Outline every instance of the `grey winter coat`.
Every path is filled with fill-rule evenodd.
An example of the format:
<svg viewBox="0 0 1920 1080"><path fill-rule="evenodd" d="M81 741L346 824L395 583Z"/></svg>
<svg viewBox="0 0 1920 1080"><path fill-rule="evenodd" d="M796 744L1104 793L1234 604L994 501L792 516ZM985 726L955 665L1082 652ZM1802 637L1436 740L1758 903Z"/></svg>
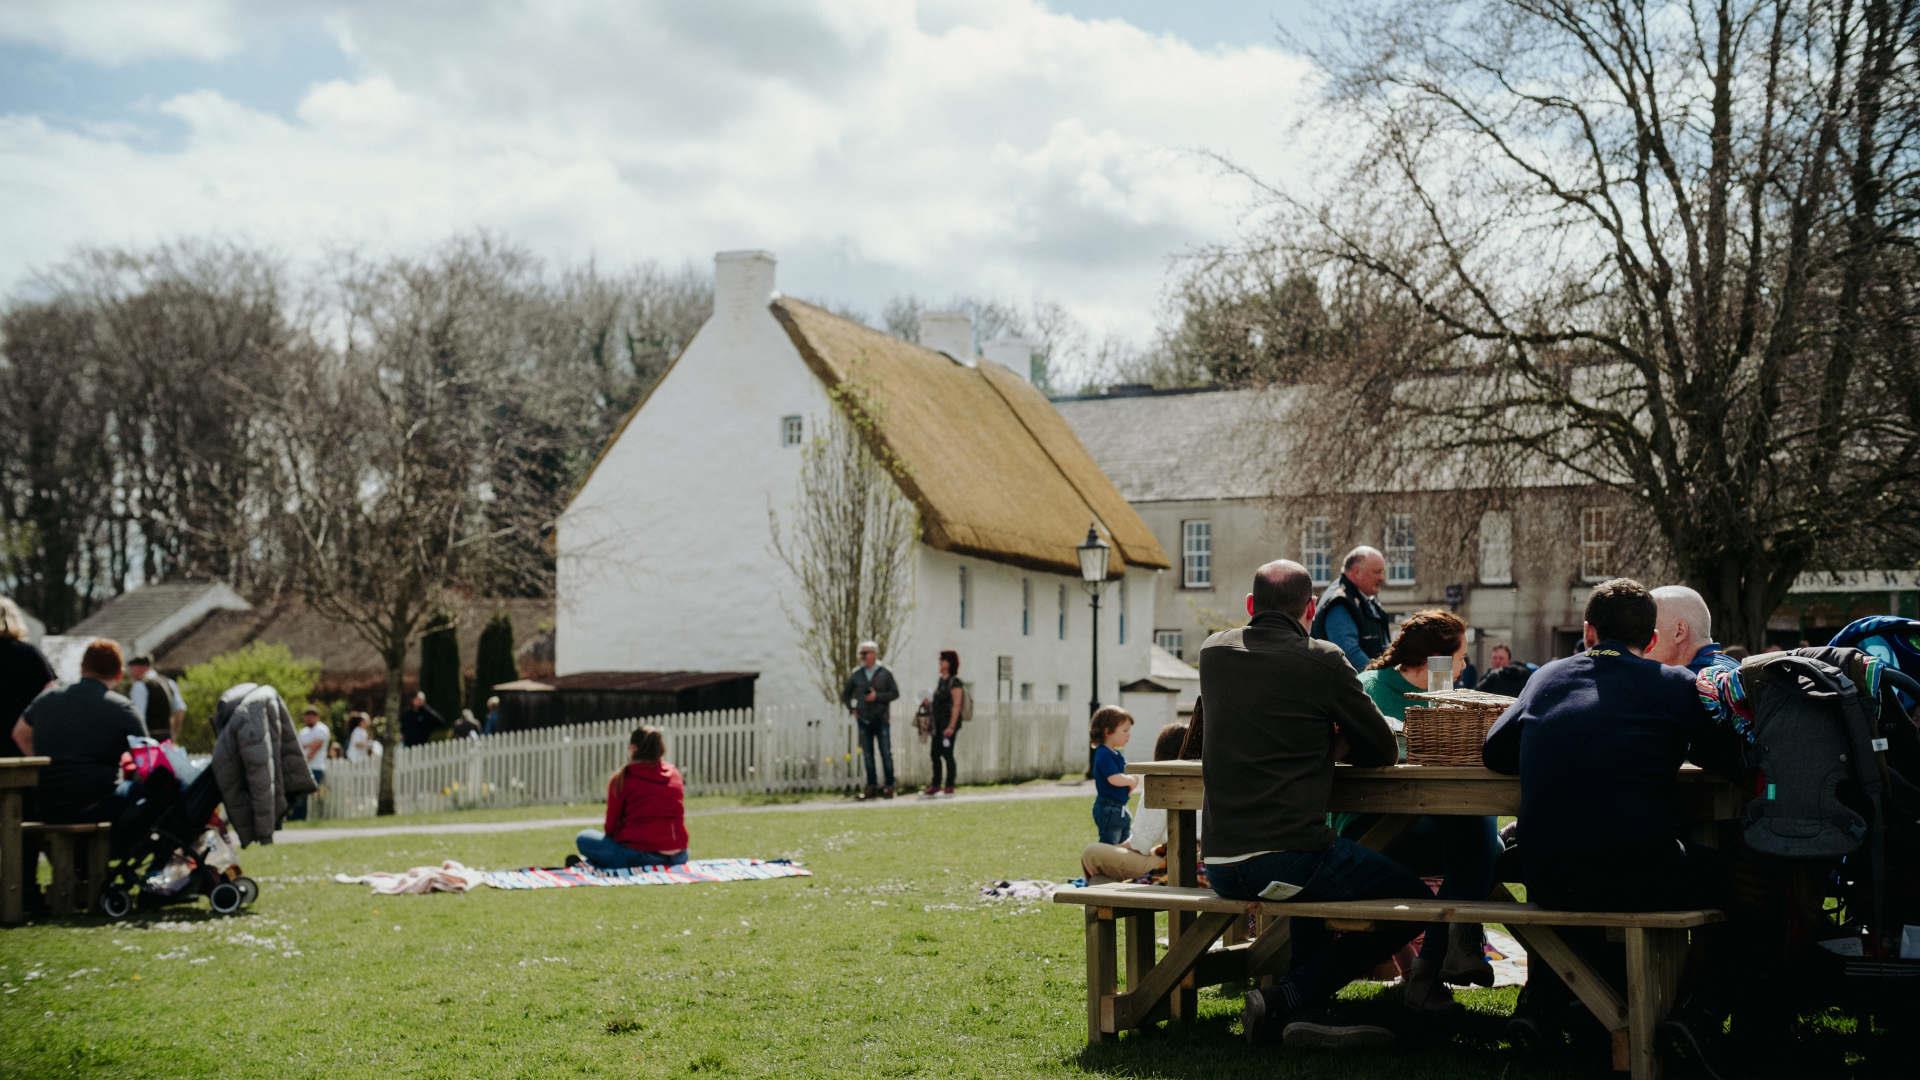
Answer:
<svg viewBox="0 0 1920 1080"><path fill-rule="evenodd" d="M290 713L276 689L244 682L230 689L221 697L214 722L216 738L212 762L228 818L243 844L270 842L292 798L318 790L298 741Z"/></svg>

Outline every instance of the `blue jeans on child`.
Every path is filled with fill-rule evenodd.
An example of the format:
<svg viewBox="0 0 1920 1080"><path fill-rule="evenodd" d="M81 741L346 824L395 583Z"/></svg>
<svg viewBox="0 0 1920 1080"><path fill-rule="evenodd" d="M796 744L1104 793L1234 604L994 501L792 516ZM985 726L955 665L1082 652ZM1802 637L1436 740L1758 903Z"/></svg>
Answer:
<svg viewBox="0 0 1920 1080"><path fill-rule="evenodd" d="M602 830L588 829L579 833L576 839L576 846L582 857L598 868L615 869L657 866L678 866L687 863L689 856L686 850L670 855L632 850L609 838Z"/></svg>
<svg viewBox="0 0 1920 1080"><path fill-rule="evenodd" d="M1216 894L1235 900L1255 900L1270 883L1283 882L1301 887L1290 899L1302 902L1418 898L1432 895L1420 877L1391 859L1344 837L1336 837L1324 852L1272 852L1231 864L1207 864L1208 881ZM1391 956L1423 929L1414 923L1382 923L1377 931L1330 936L1321 920L1295 919L1292 926L1294 966L1287 976L1303 1006L1318 1004L1383 960Z"/></svg>
<svg viewBox="0 0 1920 1080"><path fill-rule="evenodd" d="M1120 844L1130 835L1132 818L1125 803L1096 798L1092 809L1093 819L1097 827L1099 842L1107 844Z"/></svg>

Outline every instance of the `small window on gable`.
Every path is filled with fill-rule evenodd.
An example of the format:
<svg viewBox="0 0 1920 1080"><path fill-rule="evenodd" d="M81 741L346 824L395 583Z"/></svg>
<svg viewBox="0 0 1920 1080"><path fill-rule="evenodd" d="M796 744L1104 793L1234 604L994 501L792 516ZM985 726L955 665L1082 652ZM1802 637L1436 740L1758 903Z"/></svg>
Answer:
<svg viewBox="0 0 1920 1080"><path fill-rule="evenodd" d="M781 447L791 447L800 445L803 439L803 424L802 417L797 414L781 417L780 426Z"/></svg>
<svg viewBox="0 0 1920 1080"><path fill-rule="evenodd" d="M1155 643L1177 658L1183 658L1184 648L1184 631L1176 629L1155 630Z"/></svg>

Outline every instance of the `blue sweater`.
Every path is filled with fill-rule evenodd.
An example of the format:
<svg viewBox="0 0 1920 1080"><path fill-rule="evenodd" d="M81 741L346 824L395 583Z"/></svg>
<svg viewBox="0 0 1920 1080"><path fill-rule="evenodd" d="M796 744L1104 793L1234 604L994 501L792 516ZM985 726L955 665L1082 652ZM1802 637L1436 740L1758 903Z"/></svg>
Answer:
<svg viewBox="0 0 1920 1080"><path fill-rule="evenodd" d="M1108 777L1125 772L1126 764L1124 756L1112 748L1103 745L1095 748L1093 756L1093 770L1097 799L1124 806L1129 800L1131 789L1114 785L1108 781Z"/></svg>
<svg viewBox="0 0 1920 1080"><path fill-rule="evenodd" d="M1699 703L1690 672L1635 656L1618 642L1602 642L1587 652L1543 665L1489 733L1482 750L1487 768L1521 777L1520 836L1531 882L1542 873L1565 881L1565 874L1647 867L1677 854L1677 770L1697 745L1705 746L1712 733L1709 718Z"/></svg>

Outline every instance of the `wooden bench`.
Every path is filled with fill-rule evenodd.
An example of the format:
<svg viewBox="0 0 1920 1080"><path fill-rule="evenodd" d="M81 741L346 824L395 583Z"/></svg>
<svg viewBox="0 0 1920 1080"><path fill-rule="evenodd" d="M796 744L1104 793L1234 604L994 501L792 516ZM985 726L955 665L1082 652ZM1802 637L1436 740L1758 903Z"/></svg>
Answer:
<svg viewBox="0 0 1920 1080"><path fill-rule="evenodd" d="M1613 1066L1639 1079L1659 1075L1652 1033L1672 1004L1691 929L1723 921L1723 913L1713 910L1628 913L1555 911L1509 900L1467 903L1434 899L1326 902L1247 902L1225 899L1204 888L1121 883L1058 891L1053 900L1086 907L1089 1042L1145 1025L1175 1012L1176 991L1281 974L1289 951L1291 917L1323 919L1333 930L1368 930L1383 922L1432 923L1497 923L1507 926L1535 960L1548 964L1613 1036ZM1554 931L1554 927L1589 927L1623 931L1627 954L1627 984L1624 997L1581 960ZM1116 967L1117 923L1126 922L1126 991L1119 991ZM1156 913L1170 912L1168 952L1157 959ZM1219 940L1251 917L1257 930L1249 940L1219 946Z"/></svg>
<svg viewBox="0 0 1920 1080"><path fill-rule="evenodd" d="M111 827L109 823L51 824L28 821L21 826L24 834L41 838L52 866L52 881L45 898L50 913L56 915L84 914L94 910L105 880ZM85 869L84 879L78 872L83 865Z"/></svg>

